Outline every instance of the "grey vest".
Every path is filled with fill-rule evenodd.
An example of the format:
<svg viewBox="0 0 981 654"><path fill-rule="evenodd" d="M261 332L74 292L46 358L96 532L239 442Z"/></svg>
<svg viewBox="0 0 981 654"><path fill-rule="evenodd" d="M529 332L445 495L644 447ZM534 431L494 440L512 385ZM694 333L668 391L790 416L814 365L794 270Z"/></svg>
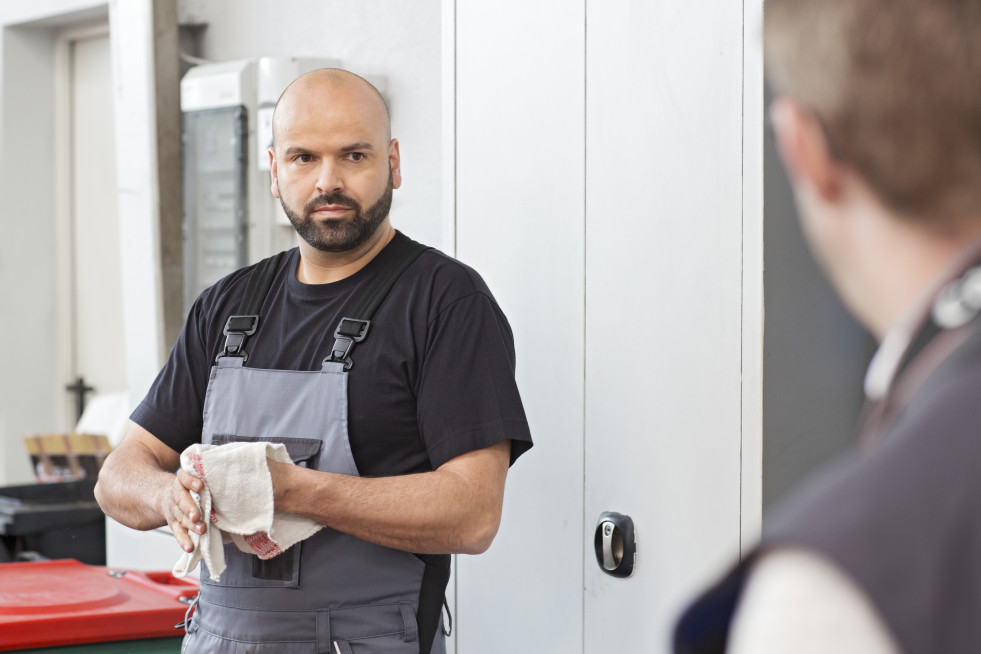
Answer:
<svg viewBox="0 0 981 654"><path fill-rule="evenodd" d="M754 560L769 547L799 546L822 555L843 570L869 598L905 654L967 654L981 651L981 494L981 317L974 320L950 330L926 323L912 343L902 369L882 403L871 408L861 436L875 447L852 453L805 484L766 523L761 544L720 583L696 600L680 619L675 632L675 653L723 652L735 607Z"/></svg>
<svg viewBox="0 0 981 654"><path fill-rule="evenodd" d="M218 582L211 582L207 569L202 569L200 595L181 651L191 654L226 654L252 652L263 654L355 654L377 652L412 654L445 653L445 644L438 616L445 581L414 554L375 545L327 527L268 562L244 553L231 544L225 546L226 569ZM221 444L236 441L264 441L283 442L295 464L331 473L359 475L348 440L348 374L350 350L327 354L320 371L264 370L244 367L243 338L234 340L212 369L204 406L202 443ZM421 598L428 618L419 620ZM439 608L431 606L435 597Z"/></svg>

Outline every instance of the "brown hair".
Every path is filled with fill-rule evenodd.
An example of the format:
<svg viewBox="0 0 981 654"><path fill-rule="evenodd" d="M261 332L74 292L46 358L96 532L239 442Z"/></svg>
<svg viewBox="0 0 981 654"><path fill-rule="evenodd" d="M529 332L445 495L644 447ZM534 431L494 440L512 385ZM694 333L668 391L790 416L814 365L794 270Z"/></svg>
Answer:
<svg viewBox="0 0 981 654"><path fill-rule="evenodd" d="M767 76L776 93L789 96L819 116L841 156L869 183L886 205L898 213L910 215L930 214L946 224L972 214L981 217L981 0L765 0L764 25Z"/></svg>

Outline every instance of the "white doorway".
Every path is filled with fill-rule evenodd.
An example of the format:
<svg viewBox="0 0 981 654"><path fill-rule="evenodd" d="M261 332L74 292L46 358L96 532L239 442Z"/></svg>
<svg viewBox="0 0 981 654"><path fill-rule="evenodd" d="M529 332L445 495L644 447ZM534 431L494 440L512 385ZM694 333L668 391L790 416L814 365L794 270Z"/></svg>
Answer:
<svg viewBox="0 0 981 654"><path fill-rule="evenodd" d="M104 24L62 32L57 39L58 58L59 158L62 195L59 204L61 267L59 279L62 316L62 353L60 381L65 388L61 405L62 428L70 428L78 418L78 392L67 389L79 383L91 389L83 397L125 391L127 387L124 342L122 273L116 168L111 51L108 25Z"/></svg>

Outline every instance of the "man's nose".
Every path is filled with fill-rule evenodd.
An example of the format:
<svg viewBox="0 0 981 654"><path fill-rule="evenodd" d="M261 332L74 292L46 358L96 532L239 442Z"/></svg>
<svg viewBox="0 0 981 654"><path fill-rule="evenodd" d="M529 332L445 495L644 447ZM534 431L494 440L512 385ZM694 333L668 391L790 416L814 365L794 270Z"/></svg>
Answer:
<svg viewBox="0 0 981 654"><path fill-rule="evenodd" d="M320 194L328 194L343 190L343 182L340 173L339 167L328 161L324 161L321 165L318 171L317 184L317 189Z"/></svg>

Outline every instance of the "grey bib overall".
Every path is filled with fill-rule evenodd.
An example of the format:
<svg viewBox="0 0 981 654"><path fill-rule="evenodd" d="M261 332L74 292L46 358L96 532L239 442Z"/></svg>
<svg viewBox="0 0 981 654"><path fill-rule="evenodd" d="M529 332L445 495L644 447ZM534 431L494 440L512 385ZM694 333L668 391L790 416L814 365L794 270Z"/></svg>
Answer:
<svg viewBox="0 0 981 654"><path fill-rule="evenodd" d="M211 581L207 570L202 570L200 595L195 612L187 627L183 651L189 654L327 654L420 654L420 636L416 618L427 565L413 554L376 545L326 527L313 536L266 562L229 544L225 546L226 569L217 583ZM212 369L204 405L202 442L216 444L253 440L283 442L295 464L331 473L358 475L348 437L348 371L351 363L328 355L319 371L266 370L244 367L245 356L220 356ZM445 654L443 631L437 627L431 653Z"/></svg>

